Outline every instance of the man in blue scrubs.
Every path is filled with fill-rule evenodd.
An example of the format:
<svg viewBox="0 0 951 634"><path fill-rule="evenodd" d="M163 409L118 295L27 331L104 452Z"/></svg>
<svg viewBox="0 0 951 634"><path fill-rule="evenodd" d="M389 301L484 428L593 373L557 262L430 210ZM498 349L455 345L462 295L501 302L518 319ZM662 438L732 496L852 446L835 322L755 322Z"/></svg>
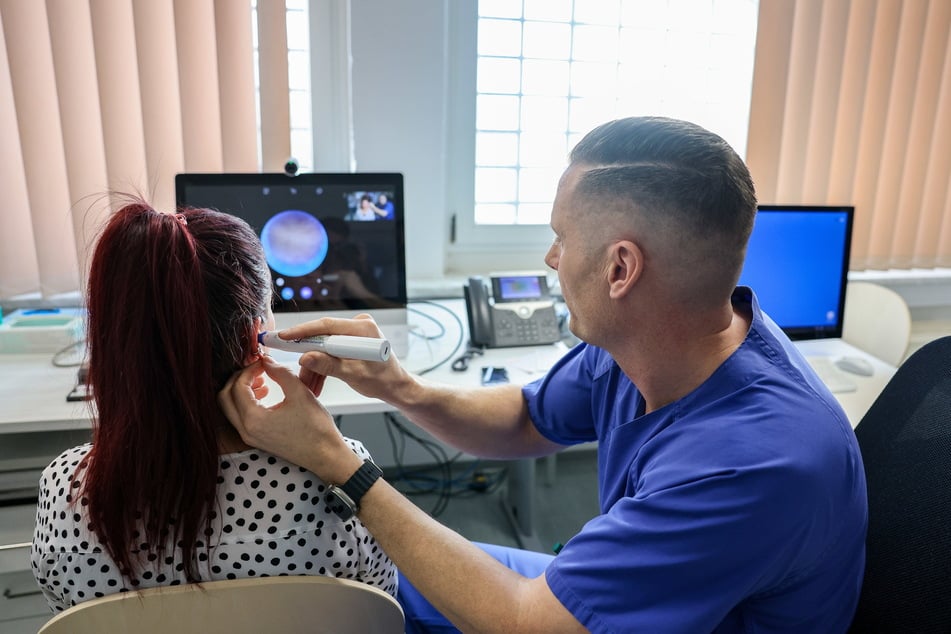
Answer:
<svg viewBox="0 0 951 634"><path fill-rule="evenodd" d="M394 358L384 366L309 353L301 357L301 380L267 359L238 374L222 393L222 406L245 440L313 470L328 483L342 484L367 467L345 446L330 417L315 398L325 375L340 377L362 394L388 401L425 430L469 454L495 458L542 456L576 443L597 440L601 511L553 557L474 545L427 516L381 479L374 479L353 508L403 573L401 595L410 631L444 631L444 617L460 630L484 632L845 632L851 620L862 581L867 510L864 471L854 434L842 409L786 337L760 309L752 289L736 286L757 209L749 170L723 139L699 127L682 121L649 117L621 119L599 126L578 143L558 187L550 222L556 237L544 261L557 271L574 334L582 340L542 379L529 385L460 389L432 384L405 371ZM380 336L373 321L321 319L282 332L284 339L331 333ZM282 387L286 400L279 408L263 408L254 397L264 371Z"/></svg>

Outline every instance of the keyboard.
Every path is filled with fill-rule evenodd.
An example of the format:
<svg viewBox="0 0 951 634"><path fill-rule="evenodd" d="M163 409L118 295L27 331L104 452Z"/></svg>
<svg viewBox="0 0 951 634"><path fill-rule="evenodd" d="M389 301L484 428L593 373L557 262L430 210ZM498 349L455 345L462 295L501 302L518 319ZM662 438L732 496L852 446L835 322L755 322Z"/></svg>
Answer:
<svg viewBox="0 0 951 634"><path fill-rule="evenodd" d="M832 393L840 393L853 392L857 390L857 386L843 371L839 369L829 357L825 356L807 356L806 358L809 363L818 376L829 389Z"/></svg>

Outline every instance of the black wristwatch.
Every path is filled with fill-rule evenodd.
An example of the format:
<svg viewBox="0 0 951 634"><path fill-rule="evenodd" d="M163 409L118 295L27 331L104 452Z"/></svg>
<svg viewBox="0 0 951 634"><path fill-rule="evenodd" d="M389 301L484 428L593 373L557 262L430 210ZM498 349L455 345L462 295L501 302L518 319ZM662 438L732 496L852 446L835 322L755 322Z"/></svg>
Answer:
<svg viewBox="0 0 951 634"><path fill-rule="evenodd" d="M325 501L334 513L344 520L348 520L358 512L361 499L377 479L383 475L382 470L374 463L370 459L366 459L361 467L341 486L331 484L325 497Z"/></svg>

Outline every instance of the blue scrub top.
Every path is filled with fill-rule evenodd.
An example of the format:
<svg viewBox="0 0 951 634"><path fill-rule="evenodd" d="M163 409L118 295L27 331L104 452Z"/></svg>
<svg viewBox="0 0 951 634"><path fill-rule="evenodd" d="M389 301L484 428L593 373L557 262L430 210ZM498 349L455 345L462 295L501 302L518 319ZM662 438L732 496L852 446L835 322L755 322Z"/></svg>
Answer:
<svg viewBox="0 0 951 634"><path fill-rule="evenodd" d="M751 290L740 286L732 301L748 304L754 317L746 341L699 388L677 401L647 415L639 392L606 351L580 343L544 377L523 389L533 421L544 436L563 445L599 440L598 459L601 515L590 521L564 548L546 571L547 582L560 601L592 632L841 632L847 629L857 602L863 573L867 507L864 471L856 439L845 413L785 335L761 311Z"/></svg>

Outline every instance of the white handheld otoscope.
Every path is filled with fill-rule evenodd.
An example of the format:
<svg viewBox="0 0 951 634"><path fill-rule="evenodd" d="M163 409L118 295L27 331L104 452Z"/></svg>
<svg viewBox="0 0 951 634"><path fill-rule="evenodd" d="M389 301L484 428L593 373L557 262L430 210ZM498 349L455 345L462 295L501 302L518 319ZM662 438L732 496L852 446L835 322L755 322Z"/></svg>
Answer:
<svg viewBox="0 0 951 634"><path fill-rule="evenodd" d="M264 346L290 352L301 353L312 351L317 351L341 358L370 361L386 362L390 355L390 343L387 339L342 335L324 335L288 340L281 339L276 332L259 332L258 339L259 343Z"/></svg>

